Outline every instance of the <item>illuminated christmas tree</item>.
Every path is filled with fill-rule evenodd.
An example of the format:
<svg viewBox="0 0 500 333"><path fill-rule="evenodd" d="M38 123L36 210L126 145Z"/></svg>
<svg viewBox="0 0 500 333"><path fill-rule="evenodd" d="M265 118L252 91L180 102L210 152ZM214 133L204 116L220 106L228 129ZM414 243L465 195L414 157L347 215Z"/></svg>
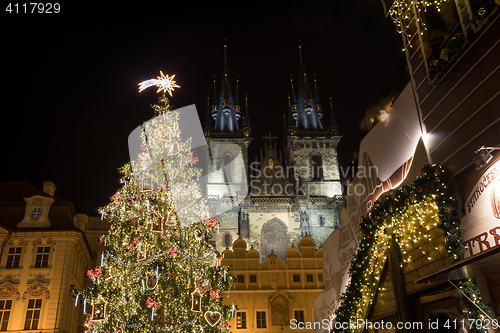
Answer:
<svg viewBox="0 0 500 333"><path fill-rule="evenodd" d="M218 222L208 217L208 209L201 194L201 189L197 182L200 176L200 169L195 166L200 161L192 154L191 139L181 141L179 125L180 112L171 110L167 97L163 94L159 99L159 103L152 106L157 116L141 127L141 149L137 159L121 168L123 186L117 191L108 205L100 209L101 214L110 221L110 230L99 239L109 249L102 254L100 267L88 271L87 275L93 281L93 285L77 294L77 302L83 302L88 317L86 324L90 332L226 332L229 328L227 323L234 314L234 305L223 305L223 294L231 288L233 278L227 273L228 267L219 266L221 257L207 241L209 232L218 227Z"/></svg>

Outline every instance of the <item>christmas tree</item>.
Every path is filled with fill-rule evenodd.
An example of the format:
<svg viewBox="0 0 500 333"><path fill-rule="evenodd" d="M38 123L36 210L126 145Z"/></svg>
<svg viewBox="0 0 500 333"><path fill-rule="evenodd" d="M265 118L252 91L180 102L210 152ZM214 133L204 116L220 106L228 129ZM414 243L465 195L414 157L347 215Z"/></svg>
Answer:
<svg viewBox="0 0 500 333"><path fill-rule="evenodd" d="M208 210L197 182L201 174L196 165L199 161L191 149L191 139L181 141L179 123L180 112L171 110L168 100L163 93L156 105L152 106L157 116L141 127L141 151L136 159L121 168L123 186L116 192L107 206L100 209L101 214L110 221L110 230L99 239L108 249L101 257L101 266L87 272L94 285L76 294L77 299L87 310L87 326L90 332L225 332L229 330L228 322L234 314L234 305L223 305L223 294L231 288L233 277L227 274L228 268L219 265L221 257L207 241L209 233L219 226L217 220L208 218Z"/></svg>

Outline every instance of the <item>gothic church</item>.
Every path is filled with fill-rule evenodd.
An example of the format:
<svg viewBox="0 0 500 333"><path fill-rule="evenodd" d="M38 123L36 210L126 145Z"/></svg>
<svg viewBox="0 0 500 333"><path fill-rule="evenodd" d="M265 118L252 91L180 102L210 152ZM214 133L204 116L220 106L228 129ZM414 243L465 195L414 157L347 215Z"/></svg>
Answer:
<svg viewBox="0 0 500 333"><path fill-rule="evenodd" d="M237 78L234 94L230 82L226 58L226 44L224 50L224 70L219 93L217 93L215 77L212 102L207 96L207 111L204 131L207 144L218 148L211 151L212 155L207 169L209 173L207 187L208 205L220 223L220 228L212 235L216 248L222 251L240 237L250 246L260 252L263 260L272 252L284 260L286 251L307 234L318 244L323 243L338 225L340 211L344 204L341 187L337 151L337 147L340 137L330 100L330 124L325 126L315 78L313 93L304 68L300 46L300 69L296 95L292 78L288 107L286 147L284 155L277 147L272 135L267 136L264 150L254 162L249 162L248 147L252 140L247 98L243 110L239 95Z"/></svg>

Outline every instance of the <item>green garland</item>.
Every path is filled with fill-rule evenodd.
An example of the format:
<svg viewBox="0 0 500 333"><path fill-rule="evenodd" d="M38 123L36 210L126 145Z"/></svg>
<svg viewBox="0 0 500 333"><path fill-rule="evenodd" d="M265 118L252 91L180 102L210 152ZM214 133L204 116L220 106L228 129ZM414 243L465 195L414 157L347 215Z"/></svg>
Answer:
<svg viewBox="0 0 500 333"><path fill-rule="evenodd" d="M456 201L453 197L451 187L447 185L449 180L441 166L427 165L422 168L422 176L418 178L414 182L395 191L393 196L380 198L374 205L369 217L364 218L360 226L364 236L360 241L358 249L352 261L349 272L351 280L345 291L340 297L341 306L336 311L336 322L347 323L355 319L355 314L362 299L362 290L369 282L363 275L368 270L373 247L377 240L375 236L378 231L386 227L387 220L391 217L397 217L405 213L409 207L430 198L436 202L439 210L439 216L441 223L437 225L446 233L447 257L458 260L463 258L464 252L463 240L460 234L460 218L462 214ZM338 332L350 332L351 328L334 330Z"/></svg>
<svg viewBox="0 0 500 333"><path fill-rule="evenodd" d="M452 296L459 299L467 305L464 312L465 317L471 319L468 324L470 324L469 328L471 333L486 333L485 327L492 327L490 320L486 318L485 313L492 318L495 318L494 314L484 302L480 296L480 291L475 283L474 279L467 279L461 281L458 286L460 290Z"/></svg>
<svg viewBox="0 0 500 333"><path fill-rule="evenodd" d="M445 44L440 53L438 59L434 58L428 58L428 77L429 81L433 81L437 76L443 72L456 54L458 54L463 47L465 43L465 37L461 29Z"/></svg>

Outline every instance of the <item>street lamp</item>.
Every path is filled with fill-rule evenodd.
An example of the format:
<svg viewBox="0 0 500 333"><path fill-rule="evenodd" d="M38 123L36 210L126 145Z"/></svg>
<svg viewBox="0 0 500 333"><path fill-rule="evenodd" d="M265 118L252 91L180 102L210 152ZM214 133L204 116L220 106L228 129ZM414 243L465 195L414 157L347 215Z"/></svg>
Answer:
<svg viewBox="0 0 500 333"><path fill-rule="evenodd" d="M477 150L475 152L475 156L473 159L473 161L476 167L476 170L478 170L488 163L490 162L493 157L491 154L491 151L496 150L500 150L500 148L498 147L486 147L482 146Z"/></svg>

